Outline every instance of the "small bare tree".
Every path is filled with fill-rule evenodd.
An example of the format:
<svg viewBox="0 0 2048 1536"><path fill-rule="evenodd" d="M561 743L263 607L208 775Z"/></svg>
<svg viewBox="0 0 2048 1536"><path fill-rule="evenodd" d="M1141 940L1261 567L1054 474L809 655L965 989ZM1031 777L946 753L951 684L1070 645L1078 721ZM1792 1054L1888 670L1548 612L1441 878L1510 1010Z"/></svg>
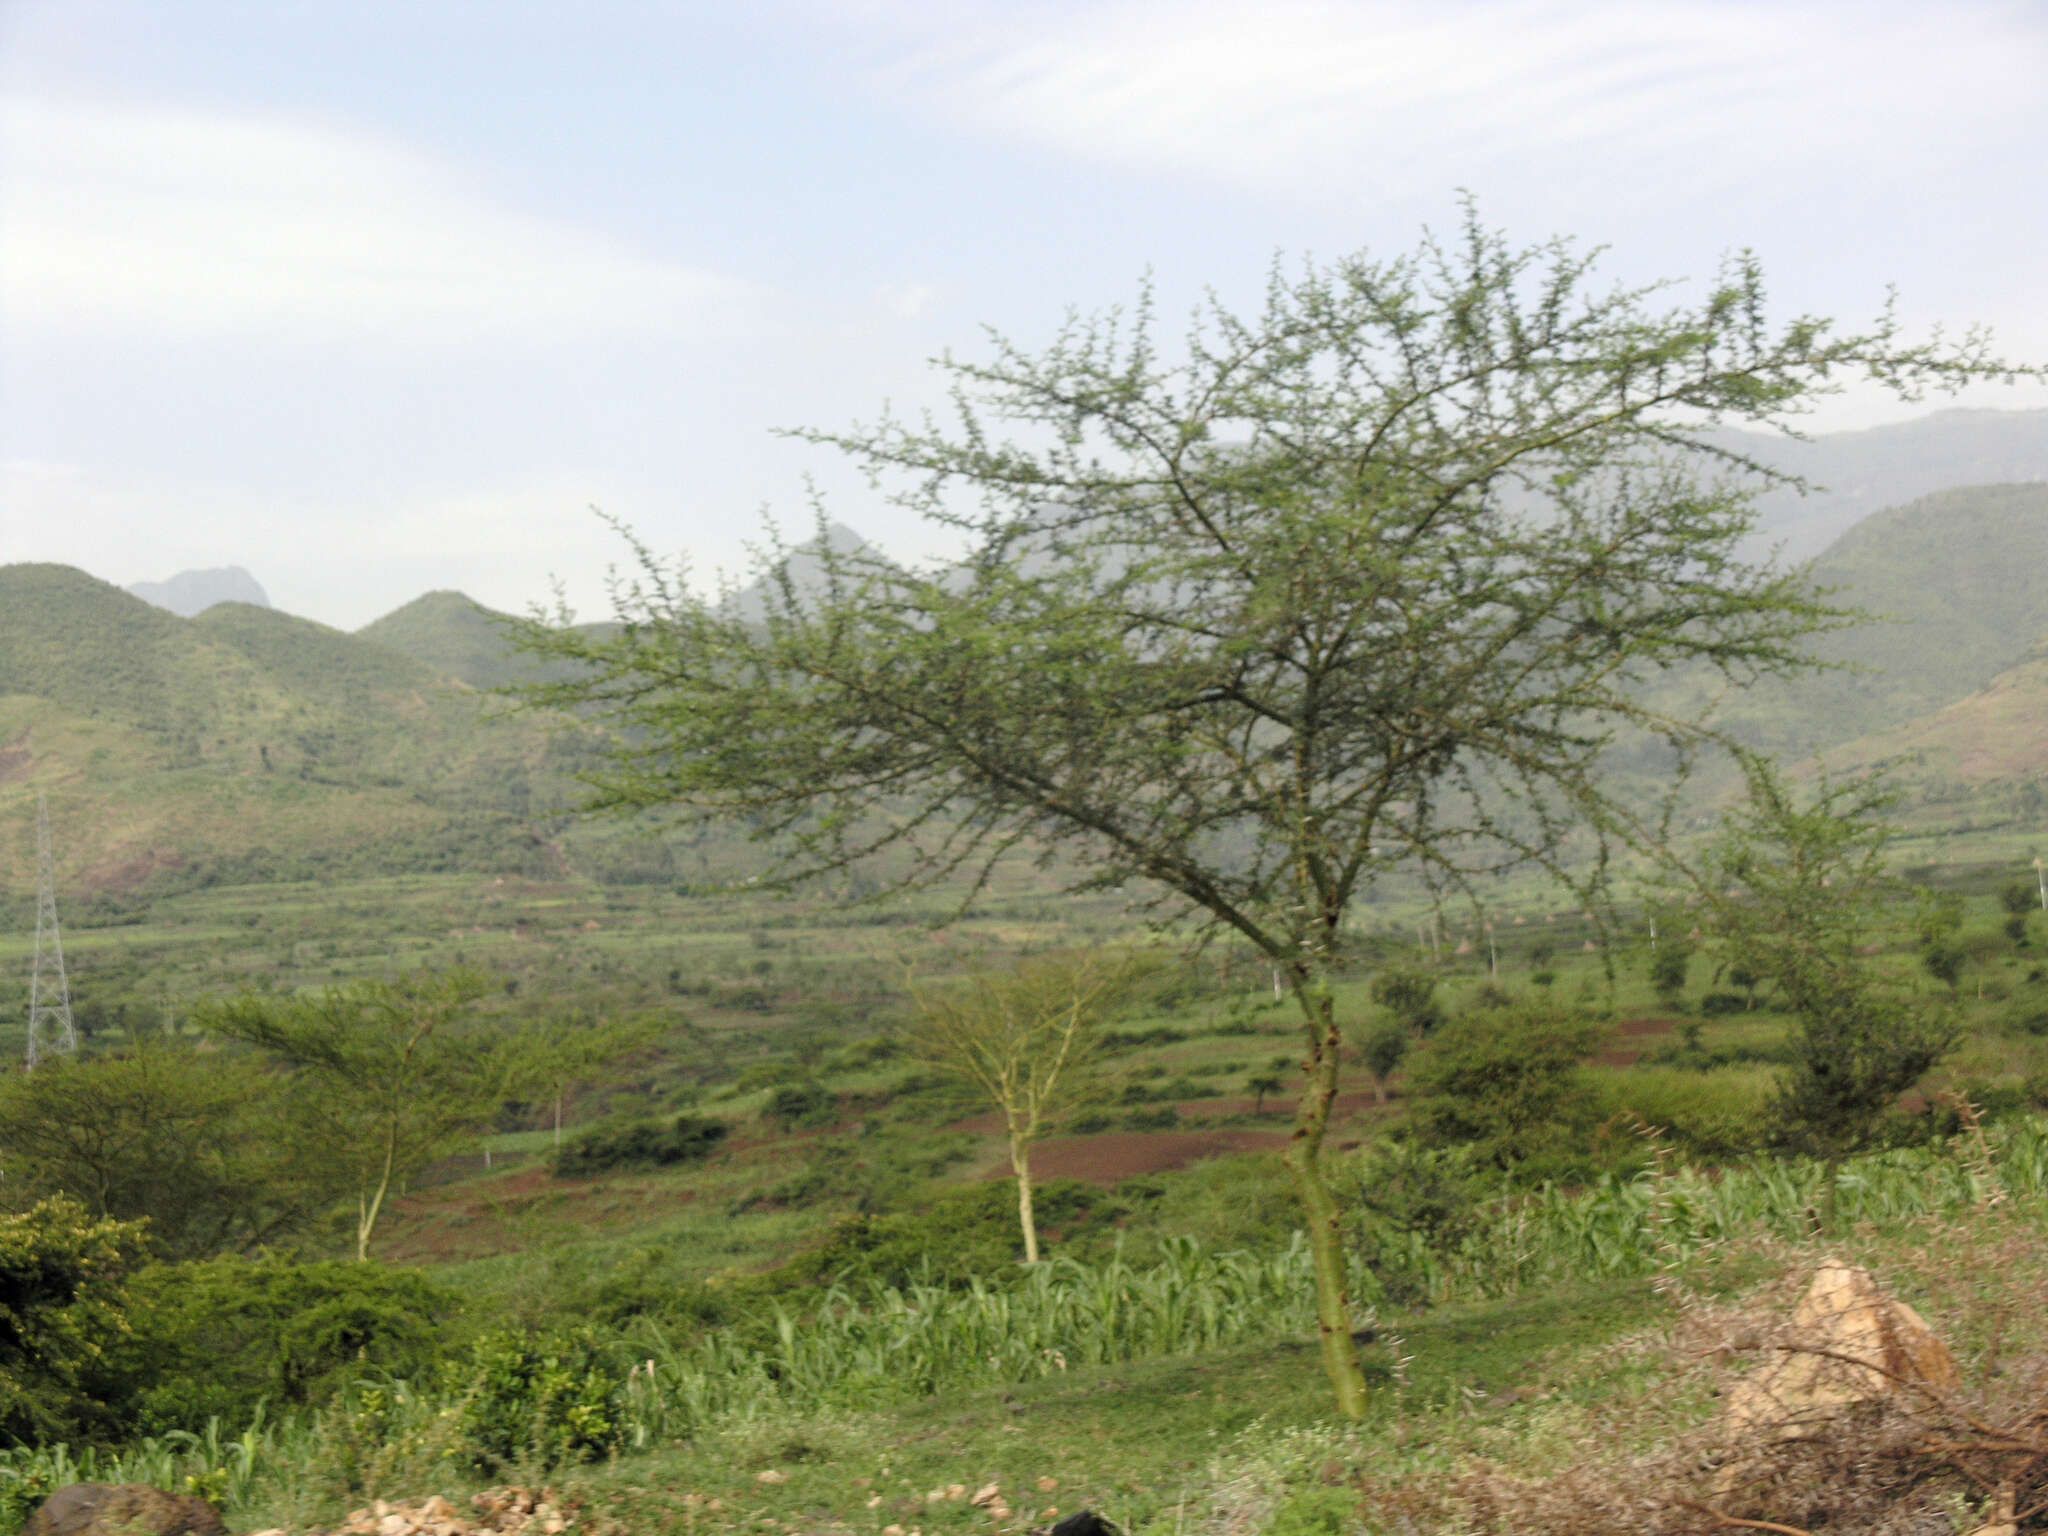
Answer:
<svg viewBox="0 0 2048 1536"><path fill-rule="evenodd" d="M1009 969L948 981L909 981L917 1019L908 1035L912 1052L935 1070L961 1082L1002 1115L1018 1194L1018 1208L1027 1264L1039 1262L1040 1248L1033 1207L1030 1146L1074 1101L1099 1060L1102 1021L1126 993L1144 967L1129 955L1079 951L1028 957Z"/></svg>

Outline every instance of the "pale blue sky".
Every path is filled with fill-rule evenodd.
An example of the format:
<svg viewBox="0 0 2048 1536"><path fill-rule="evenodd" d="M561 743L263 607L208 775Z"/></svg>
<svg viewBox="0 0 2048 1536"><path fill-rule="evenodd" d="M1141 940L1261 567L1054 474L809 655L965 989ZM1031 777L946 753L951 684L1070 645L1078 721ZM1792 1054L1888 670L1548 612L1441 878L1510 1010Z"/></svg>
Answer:
<svg viewBox="0 0 2048 1536"><path fill-rule="evenodd" d="M827 459L769 436L773 425L837 425L933 394L922 360L946 345L971 353L983 322L1029 341L1064 310L1125 300L1149 266L1171 311L1208 285L1250 303L1275 252L1405 251L1425 223L1450 224L1459 186L1518 241L1562 233L1612 245L1616 277L1707 276L1728 249L1756 247L1785 308L1867 319L1894 280L1913 319L1992 323L2010 353L2047 359L2048 7L2029 4L1527 3L1505 1L1010 4L773 0L757 6L428 0L234 4L213 0L0 0L0 559L62 559L124 584L192 566L244 563L287 609L351 628L434 586L514 609L545 595L552 573L588 608L617 549L583 509L595 502L706 567L734 564L764 502L800 525L803 474L817 472L839 517L904 555L932 549ZM1856 426L1901 412L1859 397L1829 419ZM2041 406L2048 391L2029 386L1978 403Z"/></svg>

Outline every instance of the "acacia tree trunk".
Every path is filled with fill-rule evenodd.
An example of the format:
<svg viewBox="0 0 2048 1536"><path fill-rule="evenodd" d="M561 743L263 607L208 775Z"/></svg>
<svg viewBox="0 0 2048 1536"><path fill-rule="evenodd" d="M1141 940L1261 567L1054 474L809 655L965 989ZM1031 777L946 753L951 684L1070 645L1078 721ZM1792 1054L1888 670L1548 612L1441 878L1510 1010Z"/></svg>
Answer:
<svg viewBox="0 0 2048 1536"><path fill-rule="evenodd" d="M367 1262L367 1247L391 1183L394 1166L397 1136L395 1130L387 1137L383 1164L373 1192L359 1198L359 1214L356 1253L357 1262Z"/></svg>
<svg viewBox="0 0 2048 1536"><path fill-rule="evenodd" d="M1040 1257L1038 1234L1035 1223L1032 1185L1029 1164L1029 1141L1012 1133L1010 1149L1017 1186L1019 1218L1023 1236L1026 1264L1036 1264Z"/></svg>
<svg viewBox="0 0 2048 1536"><path fill-rule="evenodd" d="M1296 995L1305 1016L1308 1038L1307 1079L1289 1146L1283 1160L1304 1210L1316 1284L1316 1301L1322 1360L1342 1415L1361 1419L1366 1412L1367 1390L1352 1335L1339 1209L1323 1177L1319 1155L1338 1084L1338 1053L1341 1039L1327 978L1296 975Z"/></svg>

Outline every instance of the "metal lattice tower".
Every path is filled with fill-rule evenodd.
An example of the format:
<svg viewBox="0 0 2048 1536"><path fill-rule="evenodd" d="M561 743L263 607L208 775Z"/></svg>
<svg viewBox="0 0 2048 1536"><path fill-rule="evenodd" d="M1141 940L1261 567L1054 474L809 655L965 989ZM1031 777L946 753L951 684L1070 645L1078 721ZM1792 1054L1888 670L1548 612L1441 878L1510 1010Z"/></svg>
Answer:
<svg viewBox="0 0 2048 1536"><path fill-rule="evenodd" d="M39 791L37 838L39 876L36 941L32 973L27 1044L27 1067L32 1070L49 1053L74 1053L77 1045L56 911L50 825L46 799Z"/></svg>

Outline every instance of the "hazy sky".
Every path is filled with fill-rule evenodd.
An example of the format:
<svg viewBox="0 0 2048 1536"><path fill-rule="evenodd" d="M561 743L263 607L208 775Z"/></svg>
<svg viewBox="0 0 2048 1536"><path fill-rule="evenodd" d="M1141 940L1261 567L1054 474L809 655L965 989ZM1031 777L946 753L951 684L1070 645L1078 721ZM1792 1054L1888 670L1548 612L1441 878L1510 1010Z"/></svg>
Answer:
<svg viewBox="0 0 2048 1536"><path fill-rule="evenodd" d="M64 560L120 583L240 562L289 610L351 628L435 586L515 610L547 595L551 574L588 610L618 545L585 509L595 503L707 569L736 564L765 504L801 527L804 475L818 475L838 516L901 555L932 551L828 457L770 436L774 426L835 426L934 396L924 360L946 346L972 354L984 323L1030 342L1062 315L1127 299L1148 266L1174 313L1208 286L1249 305L1274 254L1398 253L1455 219L1458 187L1519 244L1561 233L1611 245L1614 276L1707 278L1728 250L1755 247L1784 309L1867 320L1895 281L1911 321L1990 322L2009 354L2048 359L2048 6L2026 3L1514 3L1510 0L1018 3L756 0L751 5L491 0L0 0L0 560ZM1829 418L1848 427L1909 413L1866 396ZM1978 396L1977 404L2043 406L2048 389Z"/></svg>

